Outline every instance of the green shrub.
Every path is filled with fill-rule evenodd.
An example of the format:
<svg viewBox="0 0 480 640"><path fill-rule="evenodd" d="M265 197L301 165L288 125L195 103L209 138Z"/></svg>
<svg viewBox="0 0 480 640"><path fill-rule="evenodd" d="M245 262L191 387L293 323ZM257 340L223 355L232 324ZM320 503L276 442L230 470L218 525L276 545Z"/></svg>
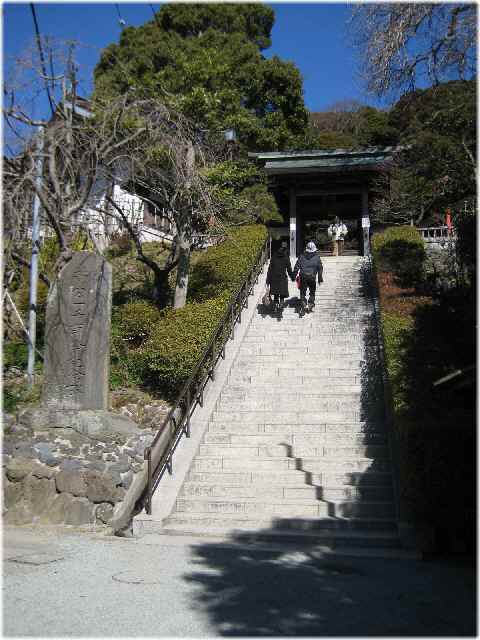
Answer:
<svg viewBox="0 0 480 640"><path fill-rule="evenodd" d="M393 314L382 313L382 324L384 340L386 365L391 386L394 406L395 411L405 407L405 374L404 359L409 337L411 333L413 325L413 320Z"/></svg>
<svg viewBox="0 0 480 640"><path fill-rule="evenodd" d="M238 195L243 204L240 208L248 215L253 216L254 219L265 223L273 221L283 223L283 218L280 214L274 196L269 192L268 187L264 184L255 184L255 185L247 187Z"/></svg>
<svg viewBox="0 0 480 640"><path fill-rule="evenodd" d="M115 311L112 324L112 361L110 382L113 388L136 385L144 386L170 397L175 396L190 376L225 312L232 295L239 287L252 267L267 234L264 226L251 225L238 228L230 232L226 241L220 245L210 248L199 256L191 270L187 305L181 309L170 308L160 311L148 302L131 302Z"/></svg>
<svg viewBox="0 0 480 640"><path fill-rule="evenodd" d="M179 392L181 387L189 377L212 336L225 312L229 296L225 293L219 297L200 303L190 303L181 309L169 309L164 311L162 319L155 327L150 337L136 356L136 362L137 370L142 370L148 385L161 389L170 396Z"/></svg>
<svg viewBox="0 0 480 640"><path fill-rule="evenodd" d="M26 369L28 357L28 345L24 342L4 342L3 347L3 364L4 370L14 366L22 369Z"/></svg>
<svg viewBox="0 0 480 640"><path fill-rule="evenodd" d="M191 272L189 282L188 301L201 302L227 293L231 294L237 290L245 278L252 266L259 251L267 236L266 228L262 225L246 225L229 232L227 240L221 244L210 248L198 259Z"/></svg>
<svg viewBox="0 0 480 640"><path fill-rule="evenodd" d="M383 233L375 234L372 239L372 251L379 270L392 272L398 284L404 288L415 287L422 281L424 269L424 263L426 256L423 240L415 227L409 226L400 226L387 228Z"/></svg>
<svg viewBox="0 0 480 640"><path fill-rule="evenodd" d="M117 338L128 343L129 346L138 347L150 336L155 326L160 320L161 314L158 308L151 303L144 301L133 301L115 309L112 322L116 329L115 333Z"/></svg>
<svg viewBox="0 0 480 640"><path fill-rule="evenodd" d="M138 349L150 336L156 325L160 321L161 313L153 304L145 301L135 301L114 309L112 317L111 344L111 360L110 383L112 388L127 387L134 385L141 385L146 374L143 357L137 353Z"/></svg>
<svg viewBox="0 0 480 640"><path fill-rule="evenodd" d="M41 395L41 384L36 383L32 388L28 387L25 383L19 384L5 383L3 389L3 410L6 412L13 412L22 406L30 404L35 404L39 402Z"/></svg>

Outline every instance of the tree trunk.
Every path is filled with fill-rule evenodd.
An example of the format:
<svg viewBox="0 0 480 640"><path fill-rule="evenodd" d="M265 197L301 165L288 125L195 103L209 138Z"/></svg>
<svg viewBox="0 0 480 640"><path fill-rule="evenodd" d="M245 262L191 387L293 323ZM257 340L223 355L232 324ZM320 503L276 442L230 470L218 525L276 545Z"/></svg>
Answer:
<svg viewBox="0 0 480 640"><path fill-rule="evenodd" d="M185 306L187 297L190 259L191 245L190 238L184 233L178 233L178 243L179 257L177 269L177 275L174 299L174 308L181 308Z"/></svg>
<svg viewBox="0 0 480 640"><path fill-rule="evenodd" d="M159 270L154 272L154 287L153 294L154 300L158 307L162 309L167 306L170 300L170 296L171 292L169 285L169 276L170 270Z"/></svg>

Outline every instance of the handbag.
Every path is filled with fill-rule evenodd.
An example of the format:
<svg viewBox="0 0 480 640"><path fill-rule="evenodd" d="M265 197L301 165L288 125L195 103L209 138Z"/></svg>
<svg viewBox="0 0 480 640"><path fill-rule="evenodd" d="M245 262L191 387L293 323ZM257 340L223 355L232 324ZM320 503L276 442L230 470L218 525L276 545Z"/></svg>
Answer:
<svg viewBox="0 0 480 640"><path fill-rule="evenodd" d="M270 294L268 290L266 290L262 298L262 304L266 307L267 307L271 306L272 302L272 300Z"/></svg>
<svg viewBox="0 0 480 640"><path fill-rule="evenodd" d="M301 287L301 278L300 273L298 273L295 279L296 285L299 290Z"/></svg>

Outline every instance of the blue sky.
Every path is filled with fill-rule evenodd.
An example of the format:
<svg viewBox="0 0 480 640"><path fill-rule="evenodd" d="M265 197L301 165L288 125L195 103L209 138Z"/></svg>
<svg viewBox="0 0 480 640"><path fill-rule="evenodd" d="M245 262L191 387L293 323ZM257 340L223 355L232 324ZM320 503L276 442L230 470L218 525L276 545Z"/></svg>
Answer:
<svg viewBox="0 0 480 640"><path fill-rule="evenodd" d="M351 98L375 105L374 101L364 96L357 74L354 54L348 45L347 21L351 10L347 3L335 4L271 3L276 15L276 19L272 34L272 47L263 53L268 56L276 54L283 59L293 61L299 68L304 79L305 105L312 111L323 110L336 101ZM112 3L34 3L41 33L56 38L76 40L82 44L77 50L77 60L79 64L80 92L87 95L91 89L92 73L102 48L113 42L117 42L121 31L116 5ZM3 8L4 69L8 67L11 56L17 55L31 43L35 32L29 3L4 3ZM151 5L157 10L161 5L157 3L118 3L120 14L128 25L137 26L153 18ZM38 104L37 111L42 111L43 104Z"/></svg>

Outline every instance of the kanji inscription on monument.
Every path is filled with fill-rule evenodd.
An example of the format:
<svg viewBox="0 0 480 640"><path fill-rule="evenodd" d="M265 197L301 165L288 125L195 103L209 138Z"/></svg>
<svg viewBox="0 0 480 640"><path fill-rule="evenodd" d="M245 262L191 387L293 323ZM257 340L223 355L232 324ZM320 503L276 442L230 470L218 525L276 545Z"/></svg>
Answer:
<svg viewBox="0 0 480 640"><path fill-rule="evenodd" d="M111 291L112 273L111 266L99 255L87 252L76 252L60 273L48 296L46 319L45 352L45 380L43 390L43 400L46 405L57 408L76 410L108 408L109 348L111 313Z"/></svg>

